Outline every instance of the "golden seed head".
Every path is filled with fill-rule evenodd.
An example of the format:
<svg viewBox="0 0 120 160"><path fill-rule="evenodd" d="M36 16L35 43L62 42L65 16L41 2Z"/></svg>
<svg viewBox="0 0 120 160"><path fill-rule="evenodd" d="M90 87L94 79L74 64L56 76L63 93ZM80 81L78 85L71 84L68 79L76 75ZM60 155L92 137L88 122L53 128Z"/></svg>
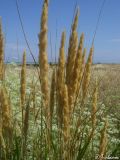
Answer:
<svg viewBox="0 0 120 160"><path fill-rule="evenodd" d="M80 39L79 43L79 47L78 50L82 50L83 48L84 37L84 33L82 33Z"/></svg>
<svg viewBox="0 0 120 160"><path fill-rule="evenodd" d="M68 53L67 66L66 70L67 69L66 71L67 73L66 72L67 76L66 74L67 78L66 76L67 82L67 84L69 84L72 77L74 67L75 63L76 55L77 55L78 41L78 37L77 32L75 32L70 36L72 36L70 41L71 41L69 45Z"/></svg>
<svg viewBox="0 0 120 160"><path fill-rule="evenodd" d="M69 41L68 55L67 59L66 72L66 80L67 84L69 84L69 80L71 79L74 67L76 56L78 44L78 35L76 29L77 29L78 21L79 10L77 10L74 20L72 27L72 29Z"/></svg>
<svg viewBox="0 0 120 160"><path fill-rule="evenodd" d="M77 9L76 13L72 27L72 31L75 31L77 29L78 21L79 13L79 9Z"/></svg>
<svg viewBox="0 0 120 160"><path fill-rule="evenodd" d="M43 103L42 101L43 105L43 112L46 119L47 128L50 128L50 105L49 107L50 97L49 87L48 78L48 69L49 69L47 53L47 39L48 23L47 25L48 21L48 0L45 0L43 6L41 18L41 25L39 37L39 63L40 73L41 87L42 97Z"/></svg>
<svg viewBox="0 0 120 160"><path fill-rule="evenodd" d="M74 73L78 74L76 76L77 76L77 79L80 74L82 68L82 50L83 50L83 43L84 43L84 34L82 33L81 37L80 37L79 47L78 47L77 55L76 55L75 66L74 66ZM75 69L77 72L75 72ZM77 72L79 72L77 73Z"/></svg>
<svg viewBox="0 0 120 160"><path fill-rule="evenodd" d="M58 90L59 88L64 82L65 67L65 32L63 32L62 35L61 41L61 45L59 53L59 57L58 70L58 74L57 72L58 76L58 80L57 78L58 84Z"/></svg>
<svg viewBox="0 0 120 160"><path fill-rule="evenodd" d="M62 33L61 44L61 48L64 48L66 35L65 36L65 32Z"/></svg>
<svg viewBox="0 0 120 160"><path fill-rule="evenodd" d="M47 50L47 27L48 13L48 9L47 5L46 5L48 1L44 1L43 9L41 19L41 30L39 38L39 63L40 67L41 81L41 89L43 89L44 86L43 87L43 83L47 85L47 83L42 81L49 81L47 80L48 78L48 65ZM45 90L41 90L43 91L43 94L45 94L44 91Z"/></svg>
<svg viewBox="0 0 120 160"><path fill-rule="evenodd" d="M84 69L85 64L85 60L86 52L86 48L84 48L82 58L82 63Z"/></svg>
<svg viewBox="0 0 120 160"><path fill-rule="evenodd" d="M45 2L47 5L48 7L49 1L50 0L45 0Z"/></svg>
<svg viewBox="0 0 120 160"><path fill-rule="evenodd" d="M65 32L63 32L61 38L61 43L59 51L59 59L57 73L57 82L56 86L57 92L57 101L58 105L57 110L59 125L61 126L61 125L63 121L63 113L62 98L62 89L65 82Z"/></svg>
<svg viewBox="0 0 120 160"><path fill-rule="evenodd" d="M7 136L11 139L12 128L11 119L11 113L10 98L9 100L6 88L2 87L1 90L1 102L2 106L1 104L2 108L1 106L2 112L2 124L1 122L2 126L3 134Z"/></svg>
<svg viewBox="0 0 120 160"><path fill-rule="evenodd" d="M99 154L100 156L105 154L107 145L107 134L106 133L108 125L108 121L106 120L103 128L101 132L101 137L99 149Z"/></svg>
<svg viewBox="0 0 120 160"><path fill-rule="evenodd" d="M85 72L84 70L85 74L84 72L84 78L82 87L83 95L83 101L85 99L89 85L91 73L92 57L93 53L93 46L90 50L90 51L87 62L85 68Z"/></svg>
<svg viewBox="0 0 120 160"><path fill-rule="evenodd" d="M75 88L76 84L76 83L74 79L76 79L76 75L74 75L75 73L74 74L75 62L77 54L78 42L78 36L76 31L74 32L73 32L71 39L71 43L68 54L69 54L68 57L66 72L66 80L68 88L69 104L69 108L71 113L72 106L74 102L74 91L73 91L76 87Z"/></svg>
<svg viewBox="0 0 120 160"><path fill-rule="evenodd" d="M26 90L26 53L24 50L23 57L22 65L21 74L21 91L20 89L21 93L21 104L22 106L21 107L23 108L25 104Z"/></svg>

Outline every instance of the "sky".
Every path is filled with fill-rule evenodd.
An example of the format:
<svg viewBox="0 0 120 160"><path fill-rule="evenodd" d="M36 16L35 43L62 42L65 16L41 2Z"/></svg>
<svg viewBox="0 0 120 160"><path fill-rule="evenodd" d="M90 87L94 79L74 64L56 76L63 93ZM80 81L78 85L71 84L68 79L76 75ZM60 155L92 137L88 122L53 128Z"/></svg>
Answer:
<svg viewBox="0 0 120 160"><path fill-rule="evenodd" d="M59 50L61 35L62 31L66 31L66 55L67 53L68 42L69 38L71 25L74 13L74 10L76 2L80 9L78 29L77 29L79 36L83 31L85 35L85 42L84 47L86 47L88 54L91 45L98 17L103 0L49 0L49 8L48 31L48 55L49 61L54 61L56 56L58 59ZM120 0L106 0L101 17L95 40L94 45L94 63L120 63ZM23 34L17 12L15 0L0 0L0 15L2 18L2 23L5 40L5 57L6 61L21 61L22 55L25 49L27 53L27 60L28 62L32 61L32 58L27 47ZM19 9L20 11L24 27L30 47L37 61L38 57L38 35L40 31L40 20L42 9L43 0L18 0Z"/></svg>

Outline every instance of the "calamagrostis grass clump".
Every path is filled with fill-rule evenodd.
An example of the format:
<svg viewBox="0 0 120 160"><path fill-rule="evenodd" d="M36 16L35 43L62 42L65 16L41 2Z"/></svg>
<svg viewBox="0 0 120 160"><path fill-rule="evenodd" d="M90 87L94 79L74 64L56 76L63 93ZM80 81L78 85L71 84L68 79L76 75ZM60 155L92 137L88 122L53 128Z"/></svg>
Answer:
<svg viewBox="0 0 120 160"><path fill-rule="evenodd" d="M0 80L3 80L4 78L4 48L3 50L4 46L4 42L2 30L2 26L1 17L0 20Z"/></svg>
<svg viewBox="0 0 120 160"><path fill-rule="evenodd" d="M41 90L37 89L37 85L32 87L31 95L30 93L29 98L27 100L26 91L27 86L26 79L26 53L24 52L23 56L23 60L21 72L20 94L21 94L20 100L22 109L22 121L19 116L19 113L15 113L13 117L11 115L11 107L9 97L5 88L7 83L2 83L2 86L0 90L0 154L1 152L1 147L5 149L8 154L8 159L16 159L16 158L25 160L30 159L38 159L45 160L43 159L58 160L79 160L88 158L93 159L93 155L91 153L92 148L91 147L94 141L94 137L97 130L97 118L96 114L98 110L97 103L98 84L96 84L92 97L89 98L87 93L89 88L91 74L91 70L93 53L93 47L91 47L87 62L85 60L86 50L84 47L84 35L82 32L78 45L78 36L77 32L78 18L79 11L77 10L72 26L69 40L68 53L67 61L65 58L65 32L62 33L60 49L59 50L59 56L58 65L53 69L52 73L51 82L49 87L49 67L47 53L48 11L48 0L44 0L44 1L41 19L41 28L39 36L39 57L40 79L40 84ZM95 148L95 151L99 149L99 156L105 155L106 151L107 139L106 133L107 127L107 122L105 122L105 126L101 132L101 138L99 147ZM3 39L1 23L0 24L0 80L3 80L4 75L3 68ZM11 153L6 150L6 146L8 147L11 141L13 143ZM16 120L21 130L19 135L16 134L18 126L13 124ZM32 107L34 111L34 115L31 112ZM90 104L93 108L91 110ZM8 143L5 141L8 139ZM14 134L14 137L11 136ZM94 146L93 149L94 152Z"/></svg>

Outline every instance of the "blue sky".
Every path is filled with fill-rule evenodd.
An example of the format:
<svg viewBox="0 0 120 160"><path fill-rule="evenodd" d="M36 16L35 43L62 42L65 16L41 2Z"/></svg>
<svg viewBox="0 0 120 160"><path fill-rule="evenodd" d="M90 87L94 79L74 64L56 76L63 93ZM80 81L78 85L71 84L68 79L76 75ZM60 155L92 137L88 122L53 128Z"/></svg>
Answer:
<svg viewBox="0 0 120 160"><path fill-rule="evenodd" d="M95 41L94 45L95 49L94 58L94 62L113 63L120 63L120 0L106 0L103 12L101 18ZM21 60L22 54L25 48L27 52L27 58L30 62L32 59L26 45L23 35L18 17L17 11L15 3L15 0L0 0L1 4L0 5L0 16L2 17L3 29L6 41L5 44L5 52L7 61ZM61 33L65 29L67 37L66 42L66 51L68 44L68 38L70 33L70 29L73 16L74 8L76 0L50 0L49 7L49 19L48 23L49 27L48 34L48 56L51 61L51 47L52 49L52 56L55 60L55 45L56 47L56 55L58 55ZM23 21L24 26L31 49L37 60L38 54L38 34L40 31L40 19L43 0L18 0L19 4L19 7ZM94 32L100 8L102 4L103 0L77 0L78 5L80 9L80 14L79 21L78 30L79 36L83 31L85 35L85 46L88 52L90 47ZM51 39L52 45L50 45L50 33L51 35ZM56 29L57 31L57 39L56 36ZM18 48L17 46L18 43Z"/></svg>

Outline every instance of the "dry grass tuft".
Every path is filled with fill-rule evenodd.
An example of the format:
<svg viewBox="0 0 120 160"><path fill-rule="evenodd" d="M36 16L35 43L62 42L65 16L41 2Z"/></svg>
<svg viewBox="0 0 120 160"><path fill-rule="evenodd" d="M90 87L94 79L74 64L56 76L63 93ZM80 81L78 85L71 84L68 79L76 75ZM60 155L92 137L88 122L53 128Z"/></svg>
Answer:
<svg viewBox="0 0 120 160"><path fill-rule="evenodd" d="M98 100L98 95L99 89L98 82L91 78L91 73L93 53L93 45L91 48L86 62L86 50L84 47L84 33L81 34L80 38L78 38L77 28L79 11L77 10L75 15L70 34L67 60L65 57L65 50L66 36L65 32L62 33L59 52L58 64L50 68L48 63L47 48L48 38L47 40L48 26L48 0L44 0L43 8L41 18L41 22L39 38L39 62L40 76L33 73L32 75L33 79L31 84L31 77L26 78L27 74L30 75L26 63L26 54L24 51L21 72L20 83L16 82L15 87L11 86L11 81L4 79L4 64L3 41L3 37L1 23L0 24L0 80L3 80L0 84L0 160L14 159L25 160L29 159L54 160L72 160L95 159L94 155L98 153L101 159L102 160L102 156L107 154L107 149L108 141L107 132L108 122L106 121L101 132L101 137L99 142L99 132L100 128L98 124L102 125L102 116L106 117L107 112L103 113L101 107L103 107L104 112L106 109ZM21 102L21 108L17 107ZM20 88L20 93L16 88ZM52 73L50 77L48 73ZM9 95L11 95L11 101Z"/></svg>

